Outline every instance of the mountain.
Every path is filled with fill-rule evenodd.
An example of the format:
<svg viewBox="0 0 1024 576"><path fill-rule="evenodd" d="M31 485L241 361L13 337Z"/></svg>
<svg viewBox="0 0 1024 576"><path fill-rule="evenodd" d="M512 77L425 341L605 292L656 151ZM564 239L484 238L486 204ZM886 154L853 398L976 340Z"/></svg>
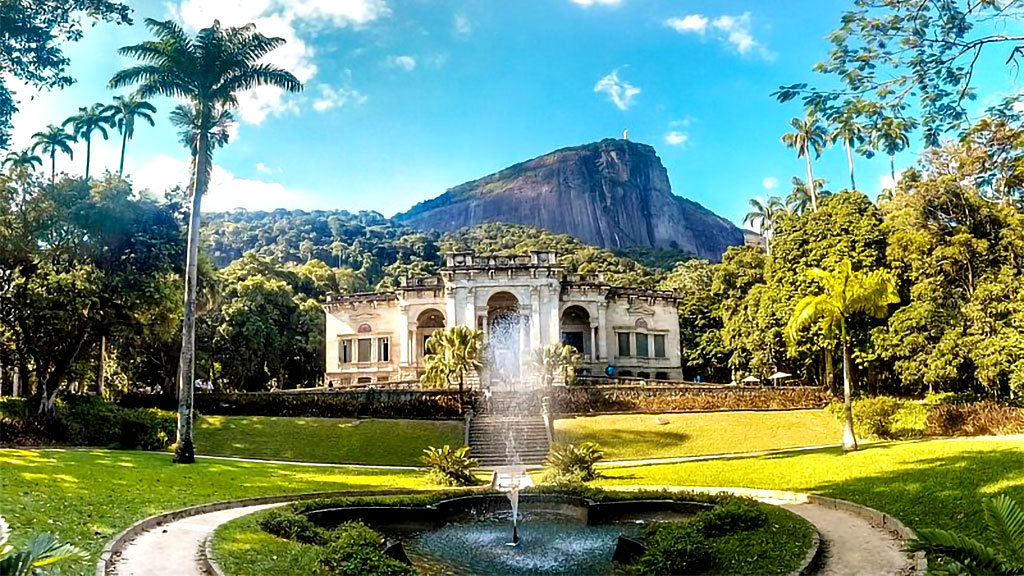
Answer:
<svg viewBox="0 0 1024 576"><path fill-rule="evenodd" d="M624 140L607 139L599 142L561 149L453 188L436 198L419 203L406 212L395 216L396 220L418 229L448 231L489 222L501 222L533 226L554 232L569 234L588 244L611 249L647 247L680 249L717 262L729 245L743 245L744 237L740 229L697 203L673 194L666 170L652 146Z"/></svg>

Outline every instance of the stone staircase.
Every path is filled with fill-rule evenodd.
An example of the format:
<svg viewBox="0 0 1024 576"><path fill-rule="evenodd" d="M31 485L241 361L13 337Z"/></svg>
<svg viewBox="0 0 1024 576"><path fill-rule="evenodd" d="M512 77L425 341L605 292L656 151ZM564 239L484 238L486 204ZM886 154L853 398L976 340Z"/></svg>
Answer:
<svg viewBox="0 0 1024 576"><path fill-rule="evenodd" d="M541 466L549 453L551 442L538 397L513 397L502 394L495 394L488 403L479 402L470 421L468 436L471 456L478 460L480 467L506 466L515 464L513 454L518 454L519 464L526 466Z"/></svg>

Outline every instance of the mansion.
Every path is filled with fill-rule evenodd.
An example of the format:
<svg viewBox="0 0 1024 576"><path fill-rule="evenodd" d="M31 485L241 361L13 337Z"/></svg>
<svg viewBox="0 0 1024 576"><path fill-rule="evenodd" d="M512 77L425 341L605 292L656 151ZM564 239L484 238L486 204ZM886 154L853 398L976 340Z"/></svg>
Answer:
<svg viewBox="0 0 1024 576"><path fill-rule="evenodd" d="M470 253L449 253L437 279L402 282L395 291L330 296L322 306L326 313L326 378L335 386L416 380L424 371L425 342L435 330L460 324L478 329L497 359L502 351L516 358L527 358L531 351L560 341L573 346L585 357L577 372L581 375L628 377L663 380L682 379L677 302L672 292L624 288L603 284L597 275L569 275L558 265L556 252L536 251L527 256L483 256ZM482 379L493 378L495 370L485 367Z"/></svg>

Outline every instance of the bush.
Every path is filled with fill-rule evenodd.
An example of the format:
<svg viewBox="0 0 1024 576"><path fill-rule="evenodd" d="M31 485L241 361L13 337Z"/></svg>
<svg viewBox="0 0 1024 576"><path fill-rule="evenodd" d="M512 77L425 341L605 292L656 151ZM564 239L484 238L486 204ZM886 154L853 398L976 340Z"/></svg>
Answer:
<svg viewBox="0 0 1024 576"><path fill-rule="evenodd" d="M854 426L856 434L861 437L891 440L914 438L924 435L928 407L912 401L883 396L856 399L853 404ZM828 410L839 419L843 419L843 404L831 404Z"/></svg>
<svg viewBox="0 0 1024 576"><path fill-rule="evenodd" d="M355 523L346 523L332 531L333 541L326 546L320 558L320 563L330 574L340 576L361 576L368 575L391 576L411 576L417 574L413 568L384 554L383 549L383 539L380 534L361 524Z"/></svg>
<svg viewBox="0 0 1024 576"><path fill-rule="evenodd" d="M779 387L751 388L735 386L586 386L554 387L553 410L559 414L582 414L598 412L628 412L651 413L739 410L776 410L826 407L833 398L831 394L817 387Z"/></svg>
<svg viewBox="0 0 1024 576"><path fill-rule="evenodd" d="M1024 432L1024 410L990 401L968 404L940 404L932 408L927 419L927 432L931 435L954 436L997 435Z"/></svg>
<svg viewBox="0 0 1024 576"><path fill-rule="evenodd" d="M18 397L0 397L0 418L17 419L27 419L30 415L30 411L26 399Z"/></svg>
<svg viewBox="0 0 1024 576"><path fill-rule="evenodd" d="M95 396L70 396L55 407L54 422L56 435L63 441L71 445L86 446L106 446L117 443L121 438L120 430L122 421L119 408Z"/></svg>
<svg viewBox="0 0 1024 576"><path fill-rule="evenodd" d="M281 509L271 509L259 521L260 528L270 534L284 539L293 540L304 544L325 545L331 540L327 532L312 522L304 515Z"/></svg>
<svg viewBox="0 0 1024 576"><path fill-rule="evenodd" d="M0 404L0 418L4 419L5 434L1 441L30 445L57 442L62 444L80 446L110 446L156 450L165 448L172 443L176 431L177 421L176 413L153 409L127 409L106 402L96 396L80 396L74 395L57 401L52 418L46 419L33 418L23 399L4 399Z"/></svg>
<svg viewBox="0 0 1024 576"><path fill-rule="evenodd" d="M755 502L739 498L734 498L727 501L721 505L698 515L693 521L694 529L707 537L719 537L737 532L755 530L761 527L767 522L768 516L764 509Z"/></svg>
<svg viewBox="0 0 1024 576"><path fill-rule="evenodd" d="M154 409L121 409L122 417L119 438L119 443L122 448L138 448L144 450L160 450L172 444L176 436L177 428L177 413Z"/></svg>
<svg viewBox="0 0 1024 576"><path fill-rule="evenodd" d="M454 449L449 445L445 445L441 448L428 447L424 452L424 456L420 459L429 469L428 475L434 483L452 486L465 486L475 484L476 480L472 473L473 469L478 465L477 461L469 456L470 447L463 447Z"/></svg>
<svg viewBox="0 0 1024 576"><path fill-rule="evenodd" d="M638 574L656 576L698 574L708 571L713 564L711 548L705 538L688 523L668 523L653 526L649 532L646 542L647 550L636 565Z"/></svg>
<svg viewBox="0 0 1024 576"><path fill-rule="evenodd" d="M570 444L555 445L547 457L546 465L552 469L555 483L570 481L586 482L595 479L598 475L594 468L595 464L603 458L603 453L599 446L592 442L583 442L578 445Z"/></svg>

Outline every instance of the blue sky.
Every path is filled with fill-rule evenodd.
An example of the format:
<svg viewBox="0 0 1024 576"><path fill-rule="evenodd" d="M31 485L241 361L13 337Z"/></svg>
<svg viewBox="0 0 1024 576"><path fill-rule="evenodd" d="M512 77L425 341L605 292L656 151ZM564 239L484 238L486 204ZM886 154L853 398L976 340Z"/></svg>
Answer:
<svg viewBox="0 0 1024 576"><path fill-rule="evenodd" d="M233 142L216 153L213 189L203 204L206 210L276 208L377 210L389 216L456 185L554 149L620 135L628 127L630 139L654 145L667 168L674 192L699 202L739 224L751 197L788 194L790 177L805 175L804 163L779 142L791 117L802 114L799 104L779 105L769 94L780 85L816 79L810 68L828 53L827 35L851 1L787 1L524 0L514 2L414 0L142 0L133 2L135 27L100 25L87 29L84 41L66 46L78 83L62 91L37 94L16 85L23 109L15 118L15 146L26 146L32 133L71 114L80 106L113 98L105 84L114 71L130 63L116 54L116 48L148 38L141 20L174 18L192 31L218 18L228 26L254 21L262 32L289 40L270 60L293 70L307 85L297 97L267 89L244 97ZM184 179L188 159L165 115L175 102L158 99L157 127L141 126L129 148L126 171L138 186L159 190ZM996 53L979 71L980 106L1019 89L1019 81ZM841 148L828 149L814 171L836 190L846 185L846 161ZM859 187L874 196L888 172L887 159L856 159ZM94 143L92 171L117 165L117 135ZM58 169L82 172L85 154L81 149L73 162L59 158ZM913 151L897 157L897 168L914 163Z"/></svg>

